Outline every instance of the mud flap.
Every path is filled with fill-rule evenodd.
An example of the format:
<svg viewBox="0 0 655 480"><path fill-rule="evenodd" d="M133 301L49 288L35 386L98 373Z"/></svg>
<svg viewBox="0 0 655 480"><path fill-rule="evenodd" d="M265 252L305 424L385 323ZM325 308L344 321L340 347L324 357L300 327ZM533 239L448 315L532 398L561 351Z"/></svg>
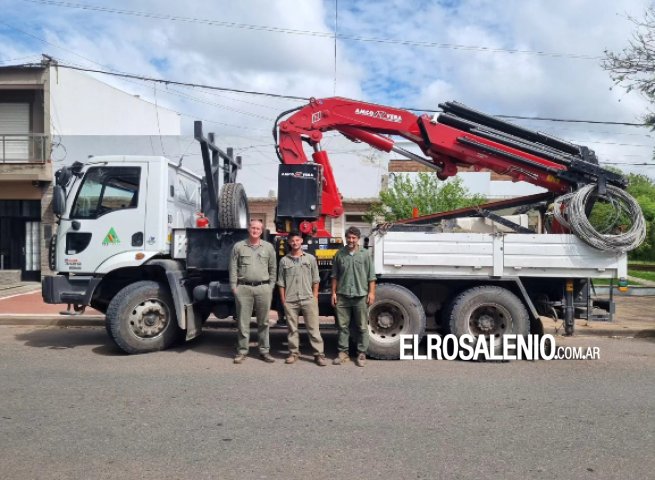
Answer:
<svg viewBox="0 0 655 480"><path fill-rule="evenodd" d="M202 325L202 318L195 314L190 293L184 285L184 278L186 273L178 261L162 259L156 259L148 262L148 264L162 267L164 269L175 308L178 324L181 329L186 330L186 341L196 337L201 333Z"/></svg>

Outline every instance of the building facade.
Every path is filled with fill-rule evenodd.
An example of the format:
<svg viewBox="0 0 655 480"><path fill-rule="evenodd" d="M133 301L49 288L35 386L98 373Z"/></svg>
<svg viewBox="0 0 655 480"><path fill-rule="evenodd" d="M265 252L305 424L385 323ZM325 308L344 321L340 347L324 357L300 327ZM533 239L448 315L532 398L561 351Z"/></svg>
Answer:
<svg viewBox="0 0 655 480"><path fill-rule="evenodd" d="M21 281L38 280L42 274L48 273L48 245L55 226L51 210L52 185L54 173L60 165L81 161L95 153L91 146L96 144L94 138L110 135L144 138L150 135L180 135L180 119L177 113L145 101L77 71L57 67L56 63L47 59L37 65L0 67L0 285L15 284ZM125 151L111 153L131 153Z"/></svg>

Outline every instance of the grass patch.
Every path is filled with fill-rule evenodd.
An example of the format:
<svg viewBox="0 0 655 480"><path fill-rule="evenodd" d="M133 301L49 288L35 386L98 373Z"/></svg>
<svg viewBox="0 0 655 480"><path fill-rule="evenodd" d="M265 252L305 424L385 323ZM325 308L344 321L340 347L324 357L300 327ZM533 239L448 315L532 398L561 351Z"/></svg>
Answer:
<svg viewBox="0 0 655 480"><path fill-rule="evenodd" d="M644 271L628 269L628 275L635 278L655 282L655 272L648 271ZM610 286L610 279L593 279L594 286ZM637 280L635 281L629 281L629 285L636 286L642 286L644 285ZM617 287L618 281L615 279L612 284Z"/></svg>
<svg viewBox="0 0 655 480"><path fill-rule="evenodd" d="M655 271L644 271L628 269L628 275L636 277L642 279L655 282Z"/></svg>

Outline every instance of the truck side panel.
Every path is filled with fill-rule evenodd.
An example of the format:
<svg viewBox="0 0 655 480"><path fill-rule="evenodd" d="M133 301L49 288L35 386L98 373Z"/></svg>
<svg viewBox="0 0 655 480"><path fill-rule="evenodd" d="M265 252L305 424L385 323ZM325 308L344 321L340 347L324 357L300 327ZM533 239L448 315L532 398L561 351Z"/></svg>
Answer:
<svg viewBox="0 0 655 480"><path fill-rule="evenodd" d="M627 276L627 254L613 254L592 248L573 235L533 234L512 234L498 235L470 233L396 232L390 231L382 235L376 235L374 242L374 253L376 272L380 275L413 277L417 279L444 276L483 278L515 277L620 278Z"/></svg>

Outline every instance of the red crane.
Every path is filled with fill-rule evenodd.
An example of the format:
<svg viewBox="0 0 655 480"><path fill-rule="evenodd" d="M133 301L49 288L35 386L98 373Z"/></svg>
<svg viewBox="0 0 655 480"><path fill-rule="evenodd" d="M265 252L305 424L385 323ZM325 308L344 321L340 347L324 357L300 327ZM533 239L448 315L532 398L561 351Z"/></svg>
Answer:
<svg viewBox="0 0 655 480"><path fill-rule="evenodd" d="M607 183L625 188L625 178L600 167L594 152L587 148L542 133L529 130L477 111L456 102L447 102L439 105L442 112L436 115L416 115L410 111L338 97L311 100L307 105L281 114L277 119L274 131L278 156L282 163L288 165L314 163L322 166L321 205L316 218L296 219L297 226L305 233L320 237L330 236L325 227L325 216L338 217L343 213L341 197L334 178L327 151L320 149L324 131L337 131L353 141L365 142L375 148L387 152L394 152L433 168L441 180L456 175L459 167L471 168L475 171L488 170L511 177L515 181L525 181L544 188L556 194L567 193L589 183L598 183L601 192ZM391 136L398 136L415 143L420 149L424 157L397 146ZM309 161L305 153L302 143L306 143L314 149Z"/></svg>

